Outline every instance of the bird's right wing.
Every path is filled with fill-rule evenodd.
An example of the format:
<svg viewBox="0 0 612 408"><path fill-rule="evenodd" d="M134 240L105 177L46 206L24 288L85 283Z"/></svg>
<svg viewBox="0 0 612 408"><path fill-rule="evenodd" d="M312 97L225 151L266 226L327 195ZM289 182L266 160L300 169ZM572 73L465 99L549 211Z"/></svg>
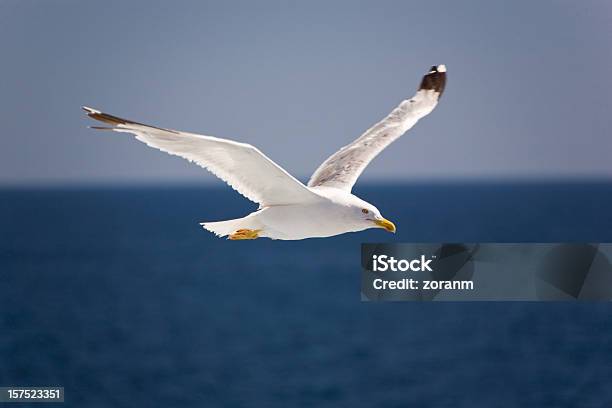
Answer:
<svg viewBox="0 0 612 408"><path fill-rule="evenodd" d="M444 90L446 81L446 69L444 65L432 66L430 70L423 78L420 87L413 97L404 101L385 118L373 126L353 142L343 147L327 159L315 172L308 183L309 187L323 186L341 189L350 192L357 179L366 167L381 151L415 125L419 119L429 114L436 106Z"/></svg>
<svg viewBox="0 0 612 408"><path fill-rule="evenodd" d="M252 145L219 138L155 127L113 116L87 107L83 107L89 117L113 126L111 127L93 127L96 129L109 130L134 134L138 140L148 145L173 155L178 155L207 169L248 199L263 206L303 203L320 199L318 196Z"/></svg>

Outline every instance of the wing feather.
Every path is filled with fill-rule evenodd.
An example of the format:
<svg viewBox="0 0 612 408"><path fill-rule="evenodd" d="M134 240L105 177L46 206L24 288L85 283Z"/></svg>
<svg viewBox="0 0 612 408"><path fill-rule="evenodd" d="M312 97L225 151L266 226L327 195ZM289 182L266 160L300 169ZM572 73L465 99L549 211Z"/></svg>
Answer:
<svg viewBox="0 0 612 408"><path fill-rule="evenodd" d="M250 200L263 206L295 204L318 200L319 196L305 186L252 145L224 139L156 127L113 116L88 107L83 107L89 117L108 124L113 127L93 127L102 130L109 130L134 134L139 141L170 154L180 156L205 168Z"/></svg>
<svg viewBox="0 0 612 408"><path fill-rule="evenodd" d="M311 187L322 186L338 188L350 192L357 179L370 162L384 149L408 130L421 118L429 114L436 106L446 84L446 69L444 65L433 66L423 78L418 91L411 99L402 101L386 118L376 124L349 145L343 147L322 163L312 176L308 184Z"/></svg>

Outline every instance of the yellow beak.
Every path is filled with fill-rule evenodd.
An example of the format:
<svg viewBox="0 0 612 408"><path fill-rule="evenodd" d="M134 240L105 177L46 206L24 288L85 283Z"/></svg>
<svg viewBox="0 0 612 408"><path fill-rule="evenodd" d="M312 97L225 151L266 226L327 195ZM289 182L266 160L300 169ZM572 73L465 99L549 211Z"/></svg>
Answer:
<svg viewBox="0 0 612 408"><path fill-rule="evenodd" d="M395 233L396 231L396 227L393 222L390 221L383 218L381 219L374 220L374 223L378 226L390 232Z"/></svg>

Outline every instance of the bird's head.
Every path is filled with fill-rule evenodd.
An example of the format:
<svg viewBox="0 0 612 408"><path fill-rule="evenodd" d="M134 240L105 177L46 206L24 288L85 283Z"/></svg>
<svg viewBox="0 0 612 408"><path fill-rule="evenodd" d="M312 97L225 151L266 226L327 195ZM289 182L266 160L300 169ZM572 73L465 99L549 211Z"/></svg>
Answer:
<svg viewBox="0 0 612 408"><path fill-rule="evenodd" d="M352 217L358 220L363 229L376 228L382 228L389 232L396 233L396 227L394 223L384 218L376 207L364 201L358 200L361 202L356 203L351 206Z"/></svg>

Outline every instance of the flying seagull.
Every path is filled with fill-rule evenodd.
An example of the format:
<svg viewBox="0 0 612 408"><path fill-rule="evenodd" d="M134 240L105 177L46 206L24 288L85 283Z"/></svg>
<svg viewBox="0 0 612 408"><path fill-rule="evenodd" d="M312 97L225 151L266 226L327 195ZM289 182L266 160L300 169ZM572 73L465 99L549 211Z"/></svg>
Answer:
<svg viewBox="0 0 612 408"><path fill-rule="evenodd" d="M201 223L202 227L218 236L236 240L255 239L261 237L285 240L295 240L318 237L326 237L373 228L382 228L393 233L397 229L392 222L384 218L376 207L352 194L351 190L363 170L381 151L415 125L418 120L432 112L444 90L446 79L446 66L432 66L422 80L414 97L403 101L389 115L369 129L361 136L329 157L314 173L307 185L303 184L252 145L224 139L156 127L113 116L88 107L83 107L88 116L112 126L92 128L133 134L139 141L173 155L178 155L207 169L248 199L259 204L258 210L242 218L224 221Z"/></svg>

